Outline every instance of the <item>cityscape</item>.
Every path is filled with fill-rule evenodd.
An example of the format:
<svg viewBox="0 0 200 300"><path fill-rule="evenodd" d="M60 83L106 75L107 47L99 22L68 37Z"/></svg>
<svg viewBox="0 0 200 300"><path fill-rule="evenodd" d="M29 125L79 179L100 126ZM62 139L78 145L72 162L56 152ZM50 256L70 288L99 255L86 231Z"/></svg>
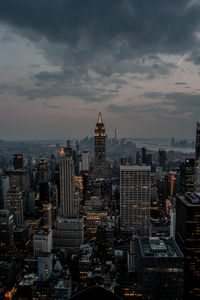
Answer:
<svg viewBox="0 0 200 300"><path fill-rule="evenodd" d="M156 300L185 300L200 299L200 79L200 0L194 0L94 0L0 0L0 253L0 299L25 300L77 300L81 299Z"/></svg>
<svg viewBox="0 0 200 300"><path fill-rule="evenodd" d="M61 142L10 142L1 140L0 165L1 169L0 186L0 299L78 299L82 297L92 298L97 294L101 297L109 297L119 299L197 299L200 294L199 242L200 230L200 123L196 123L196 137L193 152L183 152L161 148L150 150L144 147L138 148L133 139L119 138L119 129L116 128L112 137L107 136L102 113L99 112L93 130L93 136L78 140L69 140ZM172 136L170 145L174 148L176 141ZM186 147L186 140L182 146Z"/></svg>

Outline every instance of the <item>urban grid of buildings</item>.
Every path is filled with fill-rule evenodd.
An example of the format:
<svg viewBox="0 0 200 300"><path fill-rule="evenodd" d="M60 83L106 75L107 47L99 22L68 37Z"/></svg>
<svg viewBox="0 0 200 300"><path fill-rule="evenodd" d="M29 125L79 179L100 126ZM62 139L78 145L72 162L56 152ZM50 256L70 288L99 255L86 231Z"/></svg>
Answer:
<svg viewBox="0 0 200 300"><path fill-rule="evenodd" d="M197 299L200 295L200 123L197 123L196 134L196 147L194 153L176 152L176 141L172 137L171 144L174 150L138 148L134 140L123 138L119 139L119 130L115 128L114 139L107 136L101 113L99 113L92 138L87 137L79 141L49 142L0 142L0 299L67 299L94 298L97 294L100 300L105 297L116 299Z"/></svg>

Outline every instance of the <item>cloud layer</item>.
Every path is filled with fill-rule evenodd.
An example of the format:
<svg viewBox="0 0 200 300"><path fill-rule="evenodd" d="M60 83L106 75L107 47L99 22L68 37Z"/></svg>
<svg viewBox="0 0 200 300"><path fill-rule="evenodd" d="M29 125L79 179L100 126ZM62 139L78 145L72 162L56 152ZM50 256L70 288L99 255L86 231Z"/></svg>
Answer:
<svg viewBox="0 0 200 300"><path fill-rule="evenodd" d="M33 44L48 62L49 66L54 66L56 70L38 68L37 62L31 67L30 78L31 84L27 85L22 83L0 82L0 92L8 91L30 101L42 99L44 108L59 111L60 105L56 103L56 99L63 96L67 96L82 99L87 104L105 104L107 112L129 117L149 114L153 118L190 118L199 112L199 106L200 98L198 94L186 93L182 89L191 89L191 81L185 77L172 79L171 90L162 90L163 87L155 84L162 77L168 80L173 72L180 70L185 63L191 63L197 70L200 63L200 5L198 1L184 0L94 0L17 0L0 0L0 23L6 25L13 35L6 35L2 38L1 43L9 43L17 35L23 36ZM55 103L47 103L50 98L55 99ZM134 97L141 103L137 104L133 101ZM127 101L132 95L132 101ZM151 87L151 82L155 85ZM149 103L144 102L149 99Z"/></svg>

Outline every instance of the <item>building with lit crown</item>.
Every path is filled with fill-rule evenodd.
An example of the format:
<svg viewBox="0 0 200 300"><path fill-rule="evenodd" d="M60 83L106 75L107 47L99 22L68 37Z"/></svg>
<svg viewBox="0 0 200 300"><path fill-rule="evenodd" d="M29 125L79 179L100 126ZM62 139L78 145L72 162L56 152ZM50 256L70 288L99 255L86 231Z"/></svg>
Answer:
<svg viewBox="0 0 200 300"><path fill-rule="evenodd" d="M98 178L103 178L105 177L106 161L106 133L104 125L102 121L102 116L100 112L99 112L98 116L98 120L95 127L94 136L94 159L95 177Z"/></svg>

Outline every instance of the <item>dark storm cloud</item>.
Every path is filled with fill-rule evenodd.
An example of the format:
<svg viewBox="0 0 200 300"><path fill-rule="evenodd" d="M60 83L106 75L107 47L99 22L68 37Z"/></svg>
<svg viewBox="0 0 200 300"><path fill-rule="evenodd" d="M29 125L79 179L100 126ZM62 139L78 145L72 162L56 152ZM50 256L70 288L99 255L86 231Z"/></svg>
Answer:
<svg viewBox="0 0 200 300"><path fill-rule="evenodd" d="M149 114L154 117L159 118L165 117L169 118L183 117L187 116L191 117L200 113L200 95L196 94L190 94L181 92L167 93L166 94L158 92L148 92L141 96L147 98L154 100L159 100L155 103L146 104L140 105L120 105L112 104L107 107L107 111L122 115L126 117L131 117L143 114Z"/></svg>
<svg viewBox="0 0 200 300"><path fill-rule="evenodd" d="M95 95L97 83L101 83L104 87L115 84L107 90L118 90L129 82L122 77L127 74L135 74L146 75L145 79L152 80L157 76L169 74L176 66L172 63L163 62L159 56L163 54L175 54L182 55L190 51L190 60L197 64L199 59L198 52L199 42L197 34L200 29L200 5L188 0L98 0L20 0L16 1L10 0L0 0L0 22L10 25L15 31L34 41L43 52L44 56L53 64L60 66L61 72L41 72L35 75L36 86L23 92L31 100L38 98L47 98L52 96L69 95L79 96L88 101L95 101L100 102L110 99L115 96L105 91L99 95ZM89 74L90 70L100 77L96 78ZM60 88L60 83L65 84L65 88ZM49 85L54 83L53 85L48 92ZM79 84L81 88L74 88ZM118 73L118 77L112 76Z"/></svg>
<svg viewBox="0 0 200 300"><path fill-rule="evenodd" d="M166 0L154 0L150 1L142 0L95 0L61 0L57 1L53 0L20 0L16 1L10 0L0 0L0 20L9 24L16 26L20 29L30 30L52 41L61 43L66 42L76 47L80 39L85 36L90 46L103 48L112 46L114 41L117 50L121 50L119 55L127 57L126 51L129 46L134 46L133 51L151 52L155 53L164 52L174 52L182 50L186 48L190 49L195 42L194 32L199 28L200 7L196 4L190 5L191 1L187 0L169 0L166 5Z"/></svg>
<svg viewBox="0 0 200 300"><path fill-rule="evenodd" d="M20 0L16 1L10 0L0 0L0 21L7 23L16 27L29 37L35 39L44 37L51 42L61 44L65 43L74 50L74 56L77 56L77 61L84 61L89 54L93 57L97 53L111 50L114 55L116 60L121 60L143 56L149 54L155 59L159 53L184 53L197 45L197 39L195 33L199 30L200 16L200 7L197 3L190 6L191 1L187 0L168 0L154 0L150 1L142 0L95 0L61 0L57 1L53 0Z"/></svg>

